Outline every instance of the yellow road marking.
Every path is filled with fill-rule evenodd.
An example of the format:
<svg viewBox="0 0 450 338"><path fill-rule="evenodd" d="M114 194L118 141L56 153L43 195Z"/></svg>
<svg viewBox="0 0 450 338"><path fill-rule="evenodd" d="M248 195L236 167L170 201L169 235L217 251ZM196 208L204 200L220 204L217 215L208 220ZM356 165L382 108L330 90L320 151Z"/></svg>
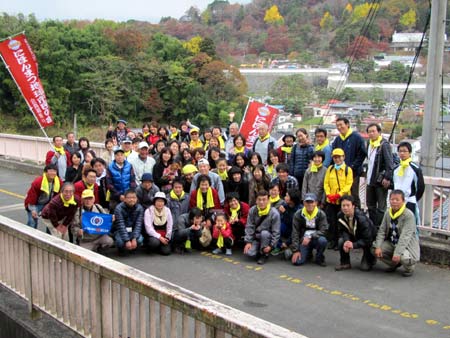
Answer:
<svg viewBox="0 0 450 338"><path fill-rule="evenodd" d="M24 199L26 197L23 195L17 194L13 192L8 191L3 189L0 189L0 193L4 193L4 194L12 196L20 199Z"/></svg>

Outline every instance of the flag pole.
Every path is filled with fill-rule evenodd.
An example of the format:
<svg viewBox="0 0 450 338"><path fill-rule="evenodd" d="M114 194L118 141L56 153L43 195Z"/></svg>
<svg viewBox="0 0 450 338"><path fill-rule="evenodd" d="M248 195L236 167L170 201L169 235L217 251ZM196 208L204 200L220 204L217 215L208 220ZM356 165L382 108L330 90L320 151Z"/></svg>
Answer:
<svg viewBox="0 0 450 338"><path fill-rule="evenodd" d="M249 97L244 113L244 115L243 115L239 129L240 130L245 120L245 119L249 105L251 101L253 101L252 97Z"/></svg>
<svg viewBox="0 0 450 338"><path fill-rule="evenodd" d="M32 114L39 126L44 135L49 143L51 149L53 149L54 148L47 134L34 113L32 108L29 104L27 100L25 100L26 103ZM7 69L9 73L16 85L18 89L22 96L23 97L24 97L23 93L20 87L16 81L13 75L10 70L10 68L3 57L1 53L0 52L0 56ZM8 39L10 39L13 37L9 37ZM5 39L3 39L2 41L7 40ZM19 34L15 34L17 35L21 34L20 32Z"/></svg>
<svg viewBox="0 0 450 338"><path fill-rule="evenodd" d="M7 38L0 39L0 42L2 42L6 40L9 40L18 35L23 34L25 33L25 29L24 31L17 33L7 37Z"/></svg>

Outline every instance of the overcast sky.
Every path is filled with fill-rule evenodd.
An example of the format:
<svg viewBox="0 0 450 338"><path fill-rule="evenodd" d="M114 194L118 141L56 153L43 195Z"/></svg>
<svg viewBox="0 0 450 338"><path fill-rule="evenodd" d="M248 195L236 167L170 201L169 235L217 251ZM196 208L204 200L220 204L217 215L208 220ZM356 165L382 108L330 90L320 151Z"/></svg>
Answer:
<svg viewBox="0 0 450 338"><path fill-rule="evenodd" d="M213 0L127 0L120 1L116 0L7 0L1 0L0 12L5 12L11 15L22 13L26 15L34 13L39 20L52 19L87 19L92 20L98 18L119 21L126 21L132 19L150 21L156 23L164 16L170 16L176 18L181 17L192 5L203 11L209 3L213 3ZM230 3L248 3L252 0L230 0Z"/></svg>

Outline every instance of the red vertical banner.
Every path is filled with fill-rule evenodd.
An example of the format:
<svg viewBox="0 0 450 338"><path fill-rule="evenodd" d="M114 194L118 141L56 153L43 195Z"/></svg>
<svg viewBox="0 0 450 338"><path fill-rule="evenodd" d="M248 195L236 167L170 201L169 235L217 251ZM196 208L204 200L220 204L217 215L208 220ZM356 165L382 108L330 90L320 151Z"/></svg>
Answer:
<svg viewBox="0 0 450 338"><path fill-rule="evenodd" d="M254 142L258 137L258 126L262 123L267 124L270 132L274 124L279 113L278 109L272 106L256 101L251 100L248 105L240 128L240 132L246 139L246 148L252 148Z"/></svg>
<svg viewBox="0 0 450 338"><path fill-rule="evenodd" d="M53 125L54 123L44 90L38 75L38 66L35 55L32 50L24 34L20 34L0 42L0 53L6 66L17 85L29 107L42 128Z"/></svg>

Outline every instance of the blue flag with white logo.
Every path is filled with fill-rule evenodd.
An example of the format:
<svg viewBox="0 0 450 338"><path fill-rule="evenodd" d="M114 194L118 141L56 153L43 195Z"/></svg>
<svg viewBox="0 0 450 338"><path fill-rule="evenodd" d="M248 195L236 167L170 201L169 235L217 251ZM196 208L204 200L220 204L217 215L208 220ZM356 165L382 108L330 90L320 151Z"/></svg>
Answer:
<svg viewBox="0 0 450 338"><path fill-rule="evenodd" d="M82 212L82 218L81 222L83 231L87 234L96 235L102 235L107 234L110 232L112 225L112 216L114 215L108 214L99 213L91 212Z"/></svg>

